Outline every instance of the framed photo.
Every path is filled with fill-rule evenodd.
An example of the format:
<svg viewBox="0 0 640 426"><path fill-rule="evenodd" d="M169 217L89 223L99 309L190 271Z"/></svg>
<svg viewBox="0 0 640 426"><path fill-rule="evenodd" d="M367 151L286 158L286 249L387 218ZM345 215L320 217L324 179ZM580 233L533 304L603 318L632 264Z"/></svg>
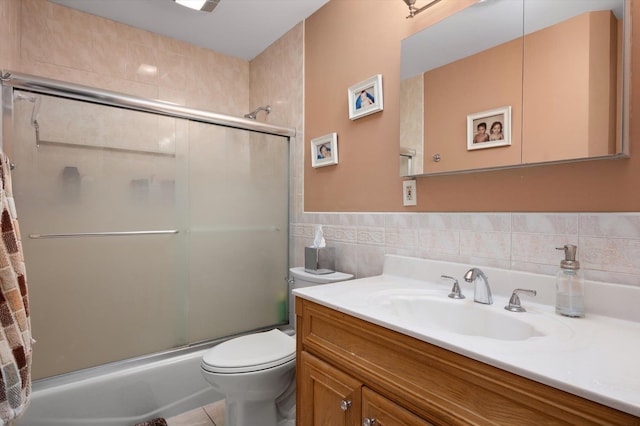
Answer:
<svg viewBox="0 0 640 426"><path fill-rule="evenodd" d="M383 110L383 98L382 75L378 74L366 80L352 86L348 90L349 114L349 119L354 120Z"/></svg>
<svg viewBox="0 0 640 426"><path fill-rule="evenodd" d="M316 168L321 167L338 164L337 133L332 133L311 140L311 155L312 167Z"/></svg>
<svg viewBox="0 0 640 426"><path fill-rule="evenodd" d="M403 206L417 206L416 180L406 180L402 182L403 184Z"/></svg>
<svg viewBox="0 0 640 426"><path fill-rule="evenodd" d="M505 146L511 145L511 106L508 106L468 115L467 118L467 150L473 150Z"/></svg>

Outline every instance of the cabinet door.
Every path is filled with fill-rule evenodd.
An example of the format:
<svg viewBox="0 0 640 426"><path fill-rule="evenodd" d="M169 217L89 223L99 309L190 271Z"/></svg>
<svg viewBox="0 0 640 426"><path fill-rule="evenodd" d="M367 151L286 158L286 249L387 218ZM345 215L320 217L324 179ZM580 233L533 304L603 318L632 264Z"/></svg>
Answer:
<svg viewBox="0 0 640 426"><path fill-rule="evenodd" d="M383 397L370 389L363 387L362 392L362 405L363 425L382 426L422 426L433 425L391 401Z"/></svg>
<svg viewBox="0 0 640 426"><path fill-rule="evenodd" d="M299 395L297 412L298 416L297 424L308 426L360 426L361 392L362 384L358 381L308 353L303 351L299 360L299 379L298 383L299 389Z"/></svg>

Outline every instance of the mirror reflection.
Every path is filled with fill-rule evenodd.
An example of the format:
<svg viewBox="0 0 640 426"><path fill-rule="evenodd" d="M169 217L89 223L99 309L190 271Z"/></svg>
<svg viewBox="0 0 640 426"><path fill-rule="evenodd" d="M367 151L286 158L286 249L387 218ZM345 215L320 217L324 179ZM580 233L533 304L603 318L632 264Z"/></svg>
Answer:
<svg viewBox="0 0 640 426"><path fill-rule="evenodd" d="M400 127L400 172L401 176L463 172L556 162L563 162L626 155L622 127L625 56L623 48L628 36L624 32L625 0L484 0L402 41Z"/></svg>

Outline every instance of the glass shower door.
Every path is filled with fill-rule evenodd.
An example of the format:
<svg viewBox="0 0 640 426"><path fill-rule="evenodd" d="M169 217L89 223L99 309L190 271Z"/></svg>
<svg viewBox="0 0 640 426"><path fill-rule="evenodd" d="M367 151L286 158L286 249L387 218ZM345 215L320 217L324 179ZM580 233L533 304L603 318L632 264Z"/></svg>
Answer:
<svg viewBox="0 0 640 426"><path fill-rule="evenodd" d="M9 150L14 163L13 186L20 221L30 294L32 326L35 340L32 376L37 379L286 322L285 314L288 228L287 206L288 176L288 139L165 116L19 91L14 98L13 139Z"/></svg>
<svg viewBox="0 0 640 426"><path fill-rule="evenodd" d="M193 342L237 333L287 321L287 287L286 283L288 259L288 144L282 137L193 122L189 122L189 221L190 225L189 246L189 278L188 340Z"/></svg>
<svg viewBox="0 0 640 426"><path fill-rule="evenodd" d="M176 277L184 274L184 265L177 254L177 239L185 236L178 234L130 235L126 233L141 231L176 230L185 221L176 205L177 156L174 140L175 122L172 118L41 95L20 93L14 99L12 159L16 166L13 172L13 187L20 221L30 294L33 335L37 342L34 347L33 378L45 377L173 347L183 339L184 332L175 326L185 314L175 300L181 284ZM119 236L83 235L87 233L124 233Z"/></svg>

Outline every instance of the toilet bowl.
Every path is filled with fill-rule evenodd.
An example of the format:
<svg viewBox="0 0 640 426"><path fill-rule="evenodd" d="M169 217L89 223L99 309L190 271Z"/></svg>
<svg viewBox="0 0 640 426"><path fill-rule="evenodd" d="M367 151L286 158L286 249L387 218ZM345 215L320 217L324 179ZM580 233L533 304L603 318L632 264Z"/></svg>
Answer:
<svg viewBox="0 0 640 426"><path fill-rule="evenodd" d="M295 368L296 342L295 337L276 329L268 331L250 334L226 341L208 350L202 357L201 370L206 381L225 396L225 426L277 426L279 420L288 420L282 418L284 412L293 415L292 407L295 403ZM352 279L352 275L337 272L323 275L316 275L304 272L304 268L291 268L291 289Z"/></svg>
<svg viewBox="0 0 640 426"><path fill-rule="evenodd" d="M295 339L277 329L270 331L252 334L232 339L214 347L203 355L201 366L205 380L225 396L225 425L233 426L254 425L277 426L277 411L275 401L289 386L294 377L295 367Z"/></svg>

